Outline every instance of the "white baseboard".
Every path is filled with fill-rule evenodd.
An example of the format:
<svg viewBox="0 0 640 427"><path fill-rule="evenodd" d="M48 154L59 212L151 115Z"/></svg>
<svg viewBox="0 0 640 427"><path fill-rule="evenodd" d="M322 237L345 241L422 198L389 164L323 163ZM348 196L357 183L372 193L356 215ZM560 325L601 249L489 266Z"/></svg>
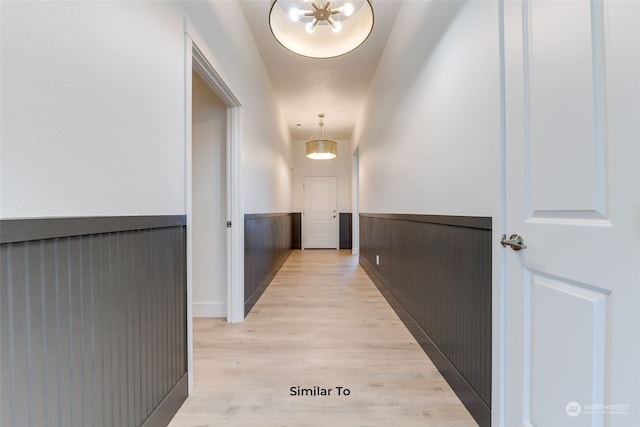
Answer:
<svg viewBox="0 0 640 427"><path fill-rule="evenodd" d="M193 313L193 317L199 317L226 318L227 315L226 310L226 304L219 302L212 302L208 303L192 303Z"/></svg>

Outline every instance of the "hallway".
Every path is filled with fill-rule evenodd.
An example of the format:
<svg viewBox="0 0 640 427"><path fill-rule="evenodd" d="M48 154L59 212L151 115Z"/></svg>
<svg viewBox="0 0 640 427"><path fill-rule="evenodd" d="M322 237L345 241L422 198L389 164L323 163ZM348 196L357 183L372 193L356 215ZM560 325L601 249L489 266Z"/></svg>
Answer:
<svg viewBox="0 0 640 427"><path fill-rule="evenodd" d="M357 258L347 251L323 250L294 251L243 323L229 324L221 319L194 319L194 391L174 418L170 426L376 426L476 426L475 422L357 262ZM316 387L330 390L328 396L291 396L291 388L312 389Z"/></svg>

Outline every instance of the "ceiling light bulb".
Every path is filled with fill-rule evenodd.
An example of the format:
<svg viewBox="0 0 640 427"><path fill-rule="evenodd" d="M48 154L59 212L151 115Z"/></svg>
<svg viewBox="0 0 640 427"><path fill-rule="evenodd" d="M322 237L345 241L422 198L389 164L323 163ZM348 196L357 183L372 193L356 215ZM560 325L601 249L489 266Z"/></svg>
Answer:
<svg viewBox="0 0 640 427"><path fill-rule="evenodd" d="M354 11L354 8L352 4L350 3L346 3L343 7L343 13L348 17L352 15Z"/></svg>
<svg viewBox="0 0 640 427"><path fill-rule="evenodd" d="M315 29L315 24L318 22L314 20L313 22L310 22L305 25L305 29L308 34L310 34L314 33Z"/></svg>
<svg viewBox="0 0 640 427"><path fill-rule="evenodd" d="M301 13L302 11L294 7L289 12L289 16L292 21L298 21L302 13Z"/></svg>
<svg viewBox="0 0 640 427"><path fill-rule="evenodd" d="M271 7L269 14L269 27L276 40L285 48L292 52L302 56L313 58L334 58L348 53L362 45L372 33L374 18L373 8L371 2L376 0L346 0L269 0Z"/></svg>

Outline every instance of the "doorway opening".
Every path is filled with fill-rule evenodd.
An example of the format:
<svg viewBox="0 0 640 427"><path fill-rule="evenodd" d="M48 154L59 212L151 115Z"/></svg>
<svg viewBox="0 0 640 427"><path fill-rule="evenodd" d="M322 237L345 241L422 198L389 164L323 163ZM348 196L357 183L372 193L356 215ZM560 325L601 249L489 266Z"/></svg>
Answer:
<svg viewBox="0 0 640 427"><path fill-rule="evenodd" d="M188 22L185 21L185 178L185 208L187 220L186 238L187 294L187 368L189 381L189 394L193 389L193 315L214 314L225 316L229 323L243 322L244 318L244 222L242 206L241 141L240 135L241 123L241 103L195 43L188 31ZM208 96L214 99L219 141L217 145L210 142L203 147L194 138L194 105L193 94L194 79L196 85L203 84L209 89ZM219 299L213 303L197 306L194 314L194 280L203 270L222 283L209 294ZM213 272L203 264L210 262L210 257L216 257L216 264L224 267L224 275ZM216 153L221 157L211 164L194 158L208 151L210 156ZM211 196L212 181L194 182L203 174L216 177L216 194ZM208 232L209 240L212 235L224 236L223 243L208 242L199 235L203 230ZM202 261L195 254L200 244L209 246ZM215 212L217 219L207 218L207 208L209 213ZM209 193L206 197L200 198L199 192ZM200 210L203 203L207 206L204 210ZM223 294L226 300L219 301ZM201 223L199 216L204 218Z"/></svg>
<svg viewBox="0 0 640 427"><path fill-rule="evenodd" d="M226 194L227 190L226 171L226 106L197 73L192 71L192 168L191 175L192 181L191 225L195 232L192 236L192 267L193 295L192 304L194 317L227 317L227 262L226 231L227 205Z"/></svg>

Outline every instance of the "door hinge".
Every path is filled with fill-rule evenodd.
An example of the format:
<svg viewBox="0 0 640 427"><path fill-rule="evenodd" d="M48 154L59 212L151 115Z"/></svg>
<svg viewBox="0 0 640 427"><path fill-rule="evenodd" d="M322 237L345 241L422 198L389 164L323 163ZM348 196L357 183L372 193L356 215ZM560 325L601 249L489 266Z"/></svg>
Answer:
<svg viewBox="0 0 640 427"><path fill-rule="evenodd" d="M229 228L233 227L232 226L232 222L231 221L227 221L226 223L226 227Z"/></svg>

